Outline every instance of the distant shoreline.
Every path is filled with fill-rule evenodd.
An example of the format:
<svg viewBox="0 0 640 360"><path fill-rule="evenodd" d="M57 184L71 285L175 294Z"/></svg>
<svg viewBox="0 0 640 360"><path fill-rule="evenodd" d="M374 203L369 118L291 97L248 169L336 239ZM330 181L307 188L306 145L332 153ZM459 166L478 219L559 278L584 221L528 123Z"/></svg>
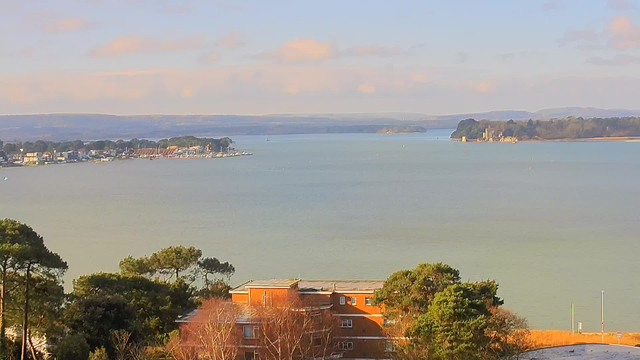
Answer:
<svg viewBox="0 0 640 360"><path fill-rule="evenodd" d="M538 139L518 140L518 142L536 142L540 143L547 142L640 142L640 136L634 136L632 137L604 137L582 138L573 138L551 139ZM477 141L470 139L466 141L470 143L481 142L488 142L486 141ZM451 140L456 141L462 141L462 138L451 138ZM494 143L502 143L499 141L494 141ZM510 142L501 142L504 143L512 143Z"/></svg>

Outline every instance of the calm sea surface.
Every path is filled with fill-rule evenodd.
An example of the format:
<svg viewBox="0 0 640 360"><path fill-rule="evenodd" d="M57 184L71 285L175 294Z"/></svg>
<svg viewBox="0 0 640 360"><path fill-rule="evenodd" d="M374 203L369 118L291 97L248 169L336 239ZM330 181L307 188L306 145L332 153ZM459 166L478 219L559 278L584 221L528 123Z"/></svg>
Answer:
<svg viewBox="0 0 640 360"><path fill-rule="evenodd" d="M123 161L101 164L74 164L0 170L0 176L9 180L0 182L0 217L14 218L29 224L45 237L46 244L70 263L66 284L79 275L99 271L116 271L119 260L127 255L142 256L169 245L180 244L199 246L206 255L232 262L237 270L233 283L255 278L280 278L383 279L397 269L413 268L417 263L443 261L460 269L464 280L496 279L507 307L528 318L532 327L570 329L570 303L576 303L576 319L583 322L587 331L600 330L600 290L605 290L607 330L640 331L640 143L460 143L447 140L450 131L431 131L425 134L402 134L310 135L235 137L237 149L254 151L254 156L208 160Z"/></svg>

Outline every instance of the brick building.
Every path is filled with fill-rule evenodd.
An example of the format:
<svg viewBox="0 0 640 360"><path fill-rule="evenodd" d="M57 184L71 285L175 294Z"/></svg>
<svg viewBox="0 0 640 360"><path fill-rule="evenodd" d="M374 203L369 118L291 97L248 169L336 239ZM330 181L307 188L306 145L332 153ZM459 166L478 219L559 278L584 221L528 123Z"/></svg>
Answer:
<svg viewBox="0 0 640 360"><path fill-rule="evenodd" d="M335 320L337 328L332 340L336 342L332 356L348 359L380 359L389 357L386 352L389 348L382 329L383 321L381 310L378 306L373 305L374 292L383 286L383 281L307 280L277 280L252 280L238 286L230 291L233 303L245 304L251 307L260 306L265 307L277 305L294 296L300 298L305 304L313 304L315 311L328 311ZM240 359L252 360L259 351L255 345L257 327L249 322L243 325L244 343L239 355Z"/></svg>

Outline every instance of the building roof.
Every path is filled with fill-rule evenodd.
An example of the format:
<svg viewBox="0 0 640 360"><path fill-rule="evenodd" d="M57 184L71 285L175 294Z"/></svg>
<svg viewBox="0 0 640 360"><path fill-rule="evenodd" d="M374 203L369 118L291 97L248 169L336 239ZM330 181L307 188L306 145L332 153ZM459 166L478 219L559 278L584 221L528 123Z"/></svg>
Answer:
<svg viewBox="0 0 640 360"><path fill-rule="evenodd" d="M323 291L340 292L347 292L352 291L356 292L365 291L374 291L383 287L384 281L378 280L301 280L299 283L299 290L306 292L319 292Z"/></svg>
<svg viewBox="0 0 640 360"><path fill-rule="evenodd" d="M160 148L142 148L140 149L135 149L133 150L135 155L146 156L159 155L168 156L173 154L176 150L176 148L166 148L168 149Z"/></svg>
<svg viewBox="0 0 640 360"><path fill-rule="evenodd" d="M237 313L236 323L251 323L256 321L256 311L254 307L249 306L245 304L228 302L226 303L222 303L226 306L230 306L238 309ZM197 316L204 313L205 316L207 310L199 309L192 310L188 313L181 315L178 318L175 322L180 323L186 323L190 322L197 321Z"/></svg>
<svg viewBox="0 0 640 360"><path fill-rule="evenodd" d="M270 280L251 280L240 285L231 290L232 293L240 293L247 292L248 288L264 287L265 288L289 288L297 284L299 291L309 293L318 292L372 292L383 287L384 281L380 280L309 280L287 279L272 279Z"/></svg>

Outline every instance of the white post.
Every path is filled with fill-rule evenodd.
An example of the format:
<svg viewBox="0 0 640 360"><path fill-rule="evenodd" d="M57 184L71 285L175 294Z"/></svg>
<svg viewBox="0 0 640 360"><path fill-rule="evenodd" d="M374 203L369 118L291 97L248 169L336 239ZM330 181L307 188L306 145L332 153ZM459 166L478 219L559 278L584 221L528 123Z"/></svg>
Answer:
<svg viewBox="0 0 640 360"><path fill-rule="evenodd" d="M571 303L571 335L574 335L575 329L575 318L574 307L574 303Z"/></svg>
<svg viewBox="0 0 640 360"><path fill-rule="evenodd" d="M604 343L604 328L605 324L604 315L604 290L602 290L601 293L601 329L602 343Z"/></svg>

